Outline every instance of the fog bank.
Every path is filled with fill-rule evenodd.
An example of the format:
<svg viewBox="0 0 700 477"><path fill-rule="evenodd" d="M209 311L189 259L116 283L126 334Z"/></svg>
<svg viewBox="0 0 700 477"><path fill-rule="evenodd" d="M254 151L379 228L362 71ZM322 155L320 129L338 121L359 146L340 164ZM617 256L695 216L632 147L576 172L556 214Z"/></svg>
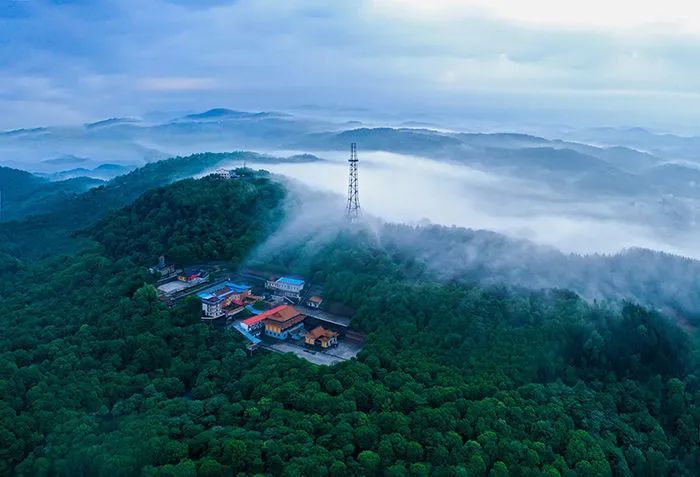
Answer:
<svg viewBox="0 0 700 477"><path fill-rule="evenodd" d="M490 230L515 238L555 247L563 252L584 254L599 253L614 253L633 247L648 248L700 259L700 249L694 239L698 231L692 215L683 217L683 209L675 209L671 212L681 217L672 216L661 199L655 196L630 198L576 193L553 189L540 182L481 170L465 165L432 160L422 157L380 152L360 152L360 201L365 212L390 222L407 223L431 223ZM339 202L347 192L347 162L344 153L315 152L326 161L310 163L259 164L260 168L292 178L313 189L338 195ZM342 216L342 208L327 213ZM290 155L290 151L278 151L278 155Z"/></svg>

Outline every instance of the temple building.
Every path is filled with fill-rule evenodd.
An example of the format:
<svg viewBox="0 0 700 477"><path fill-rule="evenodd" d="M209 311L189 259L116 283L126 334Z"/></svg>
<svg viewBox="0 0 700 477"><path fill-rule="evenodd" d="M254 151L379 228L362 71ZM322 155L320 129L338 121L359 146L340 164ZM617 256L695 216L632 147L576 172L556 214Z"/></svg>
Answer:
<svg viewBox="0 0 700 477"><path fill-rule="evenodd" d="M306 305L309 307L317 309L320 308L321 305L323 301L323 298L319 296L312 296L306 301Z"/></svg>
<svg viewBox="0 0 700 477"><path fill-rule="evenodd" d="M213 176L221 180L228 180L237 177L237 174L233 171L221 168L212 173Z"/></svg>
<svg viewBox="0 0 700 477"><path fill-rule="evenodd" d="M326 329L321 326L317 326L316 328L306 333L304 339L307 346L324 349L337 345L339 333Z"/></svg>
<svg viewBox="0 0 700 477"><path fill-rule="evenodd" d="M265 284L266 288L271 290L274 295L284 297L293 298L297 300L301 299L301 293L305 285L305 281L303 279L291 277L281 277L275 280L267 280Z"/></svg>
<svg viewBox="0 0 700 477"><path fill-rule="evenodd" d="M224 315L224 309L232 304L242 306L245 304L246 298L251 297L252 286L238 284L227 281L205 289L196 295L201 299L203 316L210 318L215 318Z"/></svg>
<svg viewBox="0 0 700 477"><path fill-rule="evenodd" d="M294 307L287 305L283 305L276 308L274 313L269 314L264 320L265 326L265 335L282 340L286 339L292 334L302 328L306 316L298 312Z"/></svg>
<svg viewBox="0 0 700 477"><path fill-rule="evenodd" d="M166 277L175 274L176 270L174 264L167 264L164 256L162 254L159 258L158 264L153 266L149 268L149 272L156 275L160 276L161 278Z"/></svg>
<svg viewBox="0 0 700 477"><path fill-rule="evenodd" d="M304 321L307 317L299 312L293 307L288 305L281 305L242 321L241 325L244 329L252 334L257 335L264 331L265 335L282 340L286 339L291 335L303 328Z"/></svg>
<svg viewBox="0 0 700 477"><path fill-rule="evenodd" d="M243 329L248 332L255 336L259 336L264 331L265 327L264 319L266 318L265 313L261 313L261 314L250 317L241 321L240 324Z"/></svg>
<svg viewBox="0 0 700 477"><path fill-rule="evenodd" d="M241 321L241 327L247 331L257 336L262 333L265 329L265 319L274 314L284 309L287 305L281 305L262 312L256 315Z"/></svg>
<svg viewBox="0 0 700 477"><path fill-rule="evenodd" d="M200 269L194 268L184 268L178 275L178 280L183 282L192 283L202 283L207 280L209 274L205 271Z"/></svg>

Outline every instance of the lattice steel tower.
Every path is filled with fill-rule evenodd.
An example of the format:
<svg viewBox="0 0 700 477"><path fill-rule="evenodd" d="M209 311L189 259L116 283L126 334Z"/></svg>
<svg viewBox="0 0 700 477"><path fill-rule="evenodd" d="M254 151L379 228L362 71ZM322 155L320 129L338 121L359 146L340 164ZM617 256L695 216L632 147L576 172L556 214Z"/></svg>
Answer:
<svg viewBox="0 0 700 477"><path fill-rule="evenodd" d="M358 172L358 162L356 150L356 143L352 142L351 145L351 152L349 161L349 172L348 195L346 210L346 217L352 222L358 219L360 215L359 195Z"/></svg>

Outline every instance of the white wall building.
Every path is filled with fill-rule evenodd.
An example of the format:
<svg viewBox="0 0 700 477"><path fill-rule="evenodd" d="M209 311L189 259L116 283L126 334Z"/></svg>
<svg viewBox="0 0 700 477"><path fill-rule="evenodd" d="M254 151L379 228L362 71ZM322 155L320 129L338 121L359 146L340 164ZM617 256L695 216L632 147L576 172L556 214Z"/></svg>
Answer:
<svg viewBox="0 0 700 477"><path fill-rule="evenodd" d="M232 175L232 171L224 169L219 169L212 175L214 175L218 178L223 180L227 180L231 179Z"/></svg>
<svg viewBox="0 0 700 477"><path fill-rule="evenodd" d="M301 297L301 293L305 285L304 280L290 277L282 277L276 280L268 280L265 285L266 288L272 290L272 293L279 296L284 296L298 299Z"/></svg>

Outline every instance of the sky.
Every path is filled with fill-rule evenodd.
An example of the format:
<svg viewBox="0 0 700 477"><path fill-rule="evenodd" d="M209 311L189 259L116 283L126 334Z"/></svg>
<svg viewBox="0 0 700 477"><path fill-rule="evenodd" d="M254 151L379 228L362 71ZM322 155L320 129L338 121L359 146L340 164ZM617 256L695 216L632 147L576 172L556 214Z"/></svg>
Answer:
<svg viewBox="0 0 700 477"><path fill-rule="evenodd" d="M402 114L411 117L479 117L497 121L547 123L565 125L641 125L681 131L700 118L700 6L690 1L641 2L629 0L590 0L586 2L559 0L303 0L105 1L99 0L0 0L0 129L76 123L116 116L144 116L153 111L179 112L218 107L253 110L287 110L315 107L327 110Z"/></svg>

